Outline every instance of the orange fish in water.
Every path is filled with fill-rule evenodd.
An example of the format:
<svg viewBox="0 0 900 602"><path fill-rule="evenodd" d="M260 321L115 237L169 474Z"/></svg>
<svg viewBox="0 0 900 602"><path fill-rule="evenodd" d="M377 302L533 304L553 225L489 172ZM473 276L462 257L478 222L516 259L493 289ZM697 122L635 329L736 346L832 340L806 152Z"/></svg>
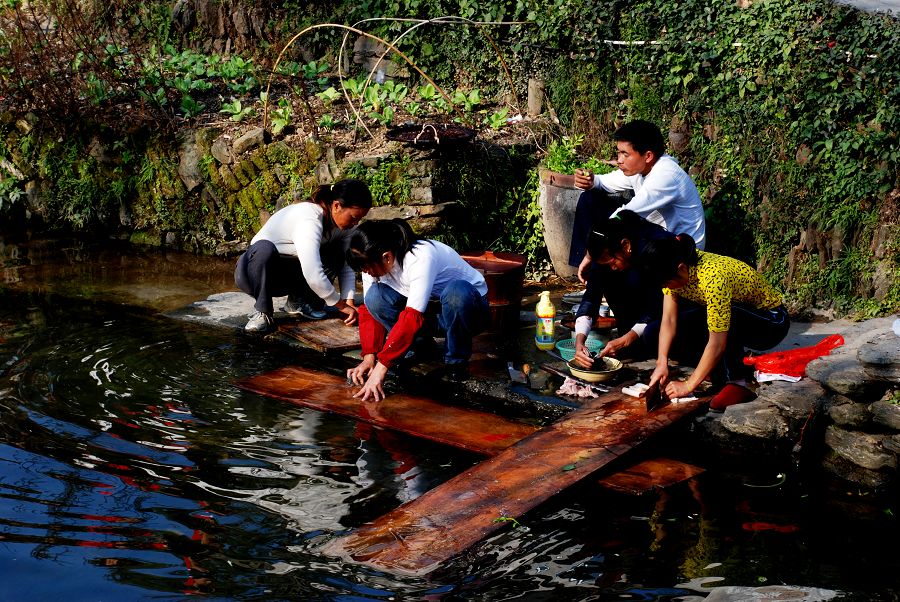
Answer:
<svg viewBox="0 0 900 602"><path fill-rule="evenodd" d="M799 527L795 525L781 525L765 522L747 522L742 525L742 529L749 531L775 531L781 533L791 533L799 531Z"/></svg>

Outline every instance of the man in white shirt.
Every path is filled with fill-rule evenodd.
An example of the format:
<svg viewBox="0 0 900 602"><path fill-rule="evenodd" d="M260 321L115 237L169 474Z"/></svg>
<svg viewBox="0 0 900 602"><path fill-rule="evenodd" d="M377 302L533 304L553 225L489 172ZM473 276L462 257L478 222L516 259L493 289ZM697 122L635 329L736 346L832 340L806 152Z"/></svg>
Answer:
<svg viewBox="0 0 900 602"><path fill-rule="evenodd" d="M592 264L585 247L587 236L594 224L607 219L621 209L628 209L649 220L660 225L673 234L689 234L694 240L699 250L704 249L706 240L704 211L696 186L691 178L665 150L665 143L661 130L653 123L641 119L626 123L612 134L617 142L617 164L620 169L608 174L595 174L588 170L578 169L575 173L575 185L585 191L578 200L569 264L579 266L578 275L582 282L586 281L586 270ZM633 192L633 197L622 205L622 195Z"/></svg>

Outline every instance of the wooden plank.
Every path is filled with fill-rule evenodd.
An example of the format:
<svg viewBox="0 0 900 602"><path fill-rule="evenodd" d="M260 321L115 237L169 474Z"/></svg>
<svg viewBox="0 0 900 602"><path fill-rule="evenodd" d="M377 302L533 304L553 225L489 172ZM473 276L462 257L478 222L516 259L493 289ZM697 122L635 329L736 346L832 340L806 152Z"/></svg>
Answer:
<svg viewBox="0 0 900 602"><path fill-rule="evenodd" d="M653 435L693 412L705 403L706 399L666 405L647 414L642 400L614 392L585 402L584 406L416 499L342 537L329 542L321 549L324 553L398 574L421 575L428 573L506 524L501 517L519 517L547 499L636 447Z"/></svg>
<svg viewBox="0 0 900 602"><path fill-rule="evenodd" d="M341 319L336 318L313 321L296 321L281 323L279 327L279 332L296 339L308 345L321 352L346 352L360 347L358 327L345 325Z"/></svg>
<svg viewBox="0 0 900 602"><path fill-rule="evenodd" d="M343 415L365 422L485 455L495 454L536 431L537 427L507 419L490 413L441 404L426 398L403 394L390 395L380 403L363 402L351 396L359 387L347 383L346 379L334 375L293 366L287 366L276 370L251 377L235 383L240 388L302 406Z"/></svg>
<svg viewBox="0 0 900 602"><path fill-rule="evenodd" d="M634 495L640 495L652 490L664 488L692 478L703 472L703 468L668 458L651 458L637 463L625 469L601 479L598 483L607 488L619 492Z"/></svg>

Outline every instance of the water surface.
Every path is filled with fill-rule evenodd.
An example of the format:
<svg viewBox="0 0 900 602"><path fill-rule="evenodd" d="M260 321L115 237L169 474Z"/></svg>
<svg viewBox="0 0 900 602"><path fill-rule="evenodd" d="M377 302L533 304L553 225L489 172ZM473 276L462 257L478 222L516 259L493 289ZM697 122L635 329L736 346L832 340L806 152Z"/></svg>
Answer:
<svg viewBox="0 0 900 602"><path fill-rule="evenodd" d="M900 564L892 546L899 536L895 504L845 488L828 488L809 476L718 465L715 458L689 458L711 468L693 482L637 497L614 494L589 481L550 500L428 579L400 578L340 562L317 552L321 544L416 497L479 461L472 455L240 391L231 384L234 380L292 363L337 371L317 354L269 344L234 331L208 330L166 318L157 313L230 287L231 262L78 244L3 245L4 282L0 297L0 599L137 600L202 599L331 600L665 600L704 595L712 587L786 584L839 590L850 600L898 600Z"/></svg>

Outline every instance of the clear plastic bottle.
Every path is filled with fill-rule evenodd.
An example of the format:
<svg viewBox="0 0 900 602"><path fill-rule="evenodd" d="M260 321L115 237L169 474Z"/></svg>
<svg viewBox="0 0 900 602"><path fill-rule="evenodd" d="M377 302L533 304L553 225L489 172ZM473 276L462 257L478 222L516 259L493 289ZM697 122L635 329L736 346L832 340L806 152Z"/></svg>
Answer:
<svg viewBox="0 0 900 602"><path fill-rule="evenodd" d="M536 324L535 343L538 349L545 350L549 350L553 349L555 342L555 326L554 321L556 310L549 296L549 291L543 291L540 295L539 301L536 307Z"/></svg>

